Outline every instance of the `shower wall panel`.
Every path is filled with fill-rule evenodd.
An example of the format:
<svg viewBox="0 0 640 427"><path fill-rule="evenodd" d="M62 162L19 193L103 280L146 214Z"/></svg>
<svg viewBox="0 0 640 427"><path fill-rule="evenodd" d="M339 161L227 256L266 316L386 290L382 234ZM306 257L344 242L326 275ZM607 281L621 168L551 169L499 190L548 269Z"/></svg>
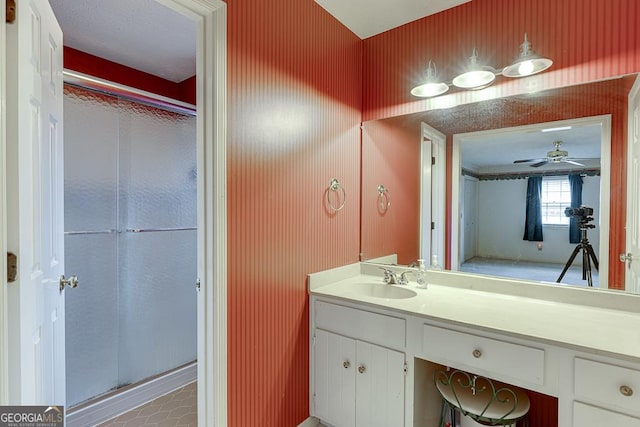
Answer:
<svg viewBox="0 0 640 427"><path fill-rule="evenodd" d="M68 86L65 90L65 217L66 271L77 273L80 281L78 288L66 293L67 404L72 406L114 389L161 373L196 359L196 187L196 118L102 94Z"/></svg>

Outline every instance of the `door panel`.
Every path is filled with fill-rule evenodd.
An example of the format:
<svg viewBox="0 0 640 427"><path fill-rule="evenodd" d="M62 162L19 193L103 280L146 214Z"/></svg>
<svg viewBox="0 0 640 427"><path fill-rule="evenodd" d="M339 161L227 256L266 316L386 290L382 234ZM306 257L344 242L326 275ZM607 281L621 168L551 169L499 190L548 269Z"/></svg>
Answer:
<svg viewBox="0 0 640 427"><path fill-rule="evenodd" d="M404 392L405 388L404 361L404 354L399 352L364 342L358 340L357 347L356 400L356 426L361 427L377 427L404 426Z"/></svg>
<svg viewBox="0 0 640 427"><path fill-rule="evenodd" d="M343 427L355 427L355 406L356 384L355 376L356 362L356 342L352 339L322 330L316 329L314 376L315 385L314 396L315 416L333 425Z"/></svg>
<svg viewBox="0 0 640 427"><path fill-rule="evenodd" d="M10 306L9 321L15 325L10 328L10 342L18 351L10 355L10 390L14 403L31 404L65 405L64 324L64 298L58 287L64 260L63 225L62 148L63 117L62 96L62 33L47 0L19 2L16 12L16 21L7 27L8 81L15 82L7 93L7 103L13 113L7 117L7 143L8 161L17 166L8 173L11 185L8 190L17 201L8 212L8 245L18 256L18 279L8 292Z"/></svg>
<svg viewBox="0 0 640 427"><path fill-rule="evenodd" d="M630 94L629 101L629 111L630 117L628 135L628 166L627 189L627 199L626 256L632 256L626 261L627 265L625 277L626 286L626 290L636 293L640 293L640 209L638 208L640 205L640 79L637 80Z"/></svg>

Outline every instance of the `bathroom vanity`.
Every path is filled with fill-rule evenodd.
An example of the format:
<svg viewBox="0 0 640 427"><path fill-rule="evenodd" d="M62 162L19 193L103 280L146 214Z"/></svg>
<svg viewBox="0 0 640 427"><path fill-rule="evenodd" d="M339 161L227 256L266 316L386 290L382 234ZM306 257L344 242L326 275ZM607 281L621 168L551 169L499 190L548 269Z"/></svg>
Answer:
<svg viewBox="0 0 640 427"><path fill-rule="evenodd" d="M309 275L310 309L310 413L325 424L337 427L438 426L442 402L432 382L435 370L452 367L558 398L558 426L587 427L640 427L640 297L609 292L439 271L429 271L428 289L417 289L413 280L406 286L384 284L382 272L376 264L359 263ZM407 269L398 266L398 273Z"/></svg>

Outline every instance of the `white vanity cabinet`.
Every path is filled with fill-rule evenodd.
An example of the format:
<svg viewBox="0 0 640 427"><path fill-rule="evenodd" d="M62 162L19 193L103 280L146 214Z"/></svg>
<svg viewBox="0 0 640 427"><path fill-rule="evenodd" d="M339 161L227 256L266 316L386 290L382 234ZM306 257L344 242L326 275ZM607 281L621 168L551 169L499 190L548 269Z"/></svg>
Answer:
<svg viewBox="0 0 640 427"><path fill-rule="evenodd" d="M405 382L406 368L405 355L403 351L379 345L386 341L393 343L404 341L405 323L404 319L319 301L314 303L315 317L315 326L312 332L313 372L312 413L325 423L337 427L376 427L403 426L405 409ZM388 330L394 331L394 335L386 336Z"/></svg>
<svg viewBox="0 0 640 427"><path fill-rule="evenodd" d="M404 371L405 357L403 353L319 329L316 329L314 350L315 360L314 372L315 382L314 400L315 406L315 415L323 421L337 427L386 427L394 425L404 425L404 386L405 380Z"/></svg>
<svg viewBox="0 0 640 427"><path fill-rule="evenodd" d="M557 427L640 427L640 309L640 296L610 294L596 295L590 290L551 287L544 292L553 293L551 300L539 298L539 286L521 282L506 283L451 273L432 272L433 281L427 290L413 289L415 296L403 298L388 292L386 297L361 291L362 284L379 284L379 277L368 274L364 264L364 270L354 273L355 267L347 266L348 277L336 278L344 269L310 276L311 390L311 414L332 427L372 426L389 427L435 427L439 424L441 401L433 382L435 371L451 367L474 373L557 399ZM544 407L538 417L546 416ZM483 285L488 291L475 290Z"/></svg>
<svg viewBox="0 0 640 427"><path fill-rule="evenodd" d="M599 427L609 425L614 425L618 427L640 427L640 371L615 365L576 357L574 363L574 386L573 427Z"/></svg>

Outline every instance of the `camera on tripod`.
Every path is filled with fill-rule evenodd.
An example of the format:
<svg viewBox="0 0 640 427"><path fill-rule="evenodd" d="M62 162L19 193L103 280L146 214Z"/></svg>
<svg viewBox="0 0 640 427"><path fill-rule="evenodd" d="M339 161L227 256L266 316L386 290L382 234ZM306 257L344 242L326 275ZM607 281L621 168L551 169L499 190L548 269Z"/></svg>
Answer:
<svg viewBox="0 0 640 427"><path fill-rule="evenodd" d="M595 225L587 223L595 219L591 216L594 212L593 208L588 207L584 206L580 206L579 208L567 207L564 212L566 217L574 217L578 222L578 228L595 228Z"/></svg>
<svg viewBox="0 0 640 427"><path fill-rule="evenodd" d="M599 264L593 248L589 242L587 236L587 230L591 228L595 228L595 224L587 224L594 219L591 215L593 215L593 208L581 206L579 208L567 207L564 212L566 217L572 217L576 218L578 227L581 234L581 240L575 248L556 282L560 283L562 279L579 252L582 252L582 280L588 280L588 286L593 287L591 267L592 262L597 271L599 268Z"/></svg>

